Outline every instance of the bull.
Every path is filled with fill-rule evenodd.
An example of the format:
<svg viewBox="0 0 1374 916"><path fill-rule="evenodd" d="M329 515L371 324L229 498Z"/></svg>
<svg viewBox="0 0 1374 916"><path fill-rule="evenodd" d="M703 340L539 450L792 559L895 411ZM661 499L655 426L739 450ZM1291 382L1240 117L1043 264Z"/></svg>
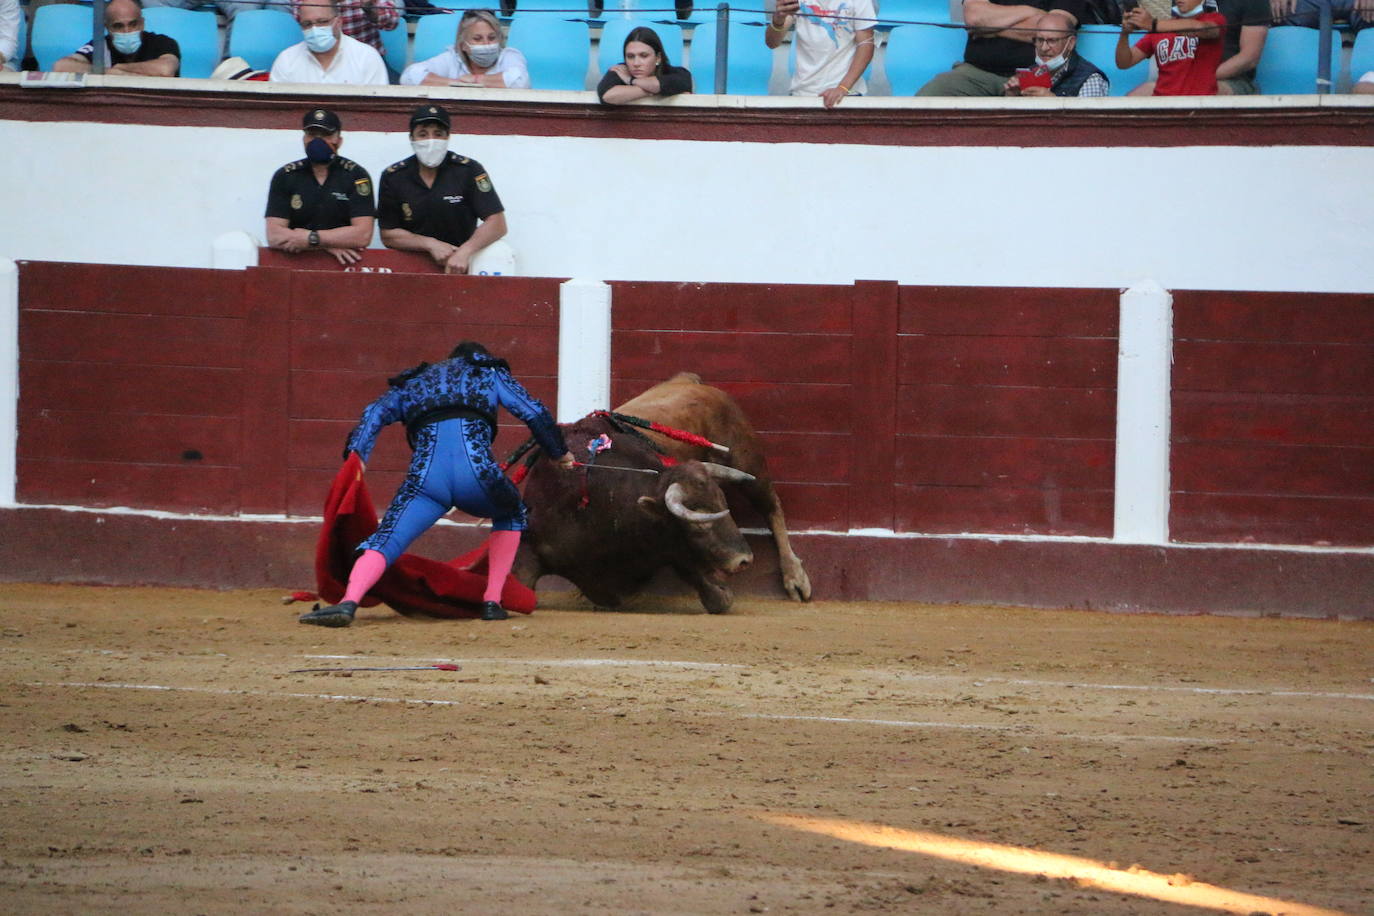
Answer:
<svg viewBox="0 0 1374 916"><path fill-rule="evenodd" d="M737 404L724 392L701 383L698 376L683 372L622 405L617 411L688 431L729 447L728 464L702 460L716 453L651 431L630 431L609 417L594 414L565 428L565 437L574 450L606 433L614 446L597 457L596 466L569 476L541 461L533 464L523 494L530 511L530 525L513 568L517 578L531 588L544 574L557 574L570 581L598 606L616 607L642 588L660 568L667 566L694 589L708 613L725 613L734 600L727 578L752 563L752 553L730 514L722 484L739 487L768 522L777 545L784 588L796 600L810 600L811 586L800 560L790 548L783 511L772 485L760 441Z"/></svg>

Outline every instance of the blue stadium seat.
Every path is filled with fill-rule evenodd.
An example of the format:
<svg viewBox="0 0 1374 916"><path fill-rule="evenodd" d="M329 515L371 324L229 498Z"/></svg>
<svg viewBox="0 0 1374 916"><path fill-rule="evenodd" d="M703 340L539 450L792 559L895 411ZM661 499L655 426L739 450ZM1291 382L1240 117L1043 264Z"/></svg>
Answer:
<svg viewBox="0 0 1374 916"><path fill-rule="evenodd" d="M427 60L439 54L449 47L455 44L459 16L455 14L425 16L417 24L411 48L411 63Z"/></svg>
<svg viewBox="0 0 1374 916"><path fill-rule="evenodd" d="M1150 67L1147 59L1127 71L1117 68L1114 60L1120 28L1108 26L1081 27L1078 34L1076 50L1081 56L1102 70L1109 80L1111 97L1121 97L1150 78Z"/></svg>
<svg viewBox="0 0 1374 916"><path fill-rule="evenodd" d="M961 28L941 28L930 26L909 25L895 28L889 37L885 65L893 96L910 96L937 74L949 70L954 64L962 59L966 43L966 32Z"/></svg>
<svg viewBox="0 0 1374 916"><path fill-rule="evenodd" d="M893 20L899 23L946 23L950 21L948 0L883 0L879 5L879 20ZM887 24L885 28L890 29L895 25ZM879 29L884 28L884 24L880 23Z"/></svg>
<svg viewBox="0 0 1374 916"><path fill-rule="evenodd" d="M188 10L171 7L149 7L144 10L144 17L147 30L169 36L177 42L180 50L180 77L207 79L221 59L220 39L216 17L213 12Z"/></svg>
<svg viewBox="0 0 1374 916"><path fill-rule="evenodd" d="M296 20L288 13L280 9L243 10L235 15L229 38L229 55L243 58L251 68L269 71L279 52L302 41L302 32Z"/></svg>
<svg viewBox="0 0 1374 916"><path fill-rule="evenodd" d="M588 73L590 61L590 41L589 28L585 22L569 20L552 15L521 15L517 13L510 27L508 45L522 52L528 63L532 89L583 90L588 89Z"/></svg>
<svg viewBox="0 0 1374 916"><path fill-rule="evenodd" d="M669 63L675 66L684 66L684 48L682 32L678 27L658 23L645 19L632 19L618 18L604 21L600 39L597 70L601 75L623 59L622 51L626 35L635 28L645 26L653 29L660 39Z"/></svg>
<svg viewBox="0 0 1374 916"><path fill-rule="evenodd" d="M727 93L743 95L767 95L773 67L773 52L764 45L763 28L734 20L730 25L727 55ZM697 25L692 38L691 71L697 93L715 93L717 22L710 20Z"/></svg>
<svg viewBox="0 0 1374 916"><path fill-rule="evenodd" d="M408 23L402 18L394 29L380 31L381 42L385 50L385 60L389 66L399 72L405 69L408 63L409 43Z"/></svg>
<svg viewBox="0 0 1374 916"><path fill-rule="evenodd" d="M1295 26L1281 26L1270 29L1257 69L1257 79L1261 92L1266 95L1287 94L1315 94L1320 40L1320 30ZM1338 68L1340 57L1337 46L1332 55L1333 69ZM1332 31L1333 42L1339 42L1339 34Z"/></svg>
<svg viewBox="0 0 1374 916"><path fill-rule="evenodd" d="M53 4L37 8L34 14L31 41L32 52L37 61L38 68L43 71L50 71L57 60L68 55L91 41L93 27L93 14L90 6L66 4Z"/></svg>
<svg viewBox="0 0 1374 916"><path fill-rule="evenodd" d="M1374 70L1374 28L1366 28L1356 34L1350 59L1350 78L1352 84L1358 81L1364 74Z"/></svg>

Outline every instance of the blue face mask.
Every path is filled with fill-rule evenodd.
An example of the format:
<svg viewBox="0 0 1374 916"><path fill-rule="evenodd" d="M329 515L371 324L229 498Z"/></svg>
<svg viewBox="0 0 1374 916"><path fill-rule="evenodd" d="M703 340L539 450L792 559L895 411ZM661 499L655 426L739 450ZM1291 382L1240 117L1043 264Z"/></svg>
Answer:
<svg viewBox="0 0 1374 916"><path fill-rule="evenodd" d="M313 137L305 146L306 157L311 163L325 164L331 161L334 156L334 151L325 140L319 137Z"/></svg>
<svg viewBox="0 0 1374 916"><path fill-rule="evenodd" d="M117 32L111 33L111 41L116 52L127 55L137 52L141 46L142 40L142 30L131 32Z"/></svg>
<svg viewBox="0 0 1374 916"><path fill-rule="evenodd" d="M304 30L304 41L310 51L317 53L325 53L333 49L337 42L337 38L330 26L316 26Z"/></svg>

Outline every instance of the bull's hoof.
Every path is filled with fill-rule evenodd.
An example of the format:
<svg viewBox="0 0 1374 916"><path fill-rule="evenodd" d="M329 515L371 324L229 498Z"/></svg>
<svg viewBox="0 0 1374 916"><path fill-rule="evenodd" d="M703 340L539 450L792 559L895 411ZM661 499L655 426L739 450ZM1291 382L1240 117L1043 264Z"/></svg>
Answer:
<svg viewBox="0 0 1374 916"><path fill-rule="evenodd" d="M812 593L812 587L808 576L799 560L785 568L783 576L783 584L785 592L790 599L804 602L810 601Z"/></svg>
<svg viewBox="0 0 1374 916"><path fill-rule="evenodd" d="M316 606L312 611L298 618L298 622L304 624L336 628L349 626L353 622L358 603L351 601L343 601L338 604L325 607Z"/></svg>
<svg viewBox="0 0 1374 916"><path fill-rule="evenodd" d="M509 618L509 613L497 602L489 601L483 603L481 613L481 619L485 621L495 621L504 620Z"/></svg>

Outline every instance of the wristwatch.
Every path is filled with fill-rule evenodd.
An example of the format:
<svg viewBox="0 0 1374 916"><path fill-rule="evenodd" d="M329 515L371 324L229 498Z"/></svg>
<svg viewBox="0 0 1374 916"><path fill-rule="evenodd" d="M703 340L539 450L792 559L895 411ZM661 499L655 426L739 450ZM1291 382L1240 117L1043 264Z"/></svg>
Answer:
<svg viewBox="0 0 1374 916"><path fill-rule="evenodd" d="M311 248L319 247L320 243L320 236L318 230L310 230L308 237L308 243Z"/></svg>

